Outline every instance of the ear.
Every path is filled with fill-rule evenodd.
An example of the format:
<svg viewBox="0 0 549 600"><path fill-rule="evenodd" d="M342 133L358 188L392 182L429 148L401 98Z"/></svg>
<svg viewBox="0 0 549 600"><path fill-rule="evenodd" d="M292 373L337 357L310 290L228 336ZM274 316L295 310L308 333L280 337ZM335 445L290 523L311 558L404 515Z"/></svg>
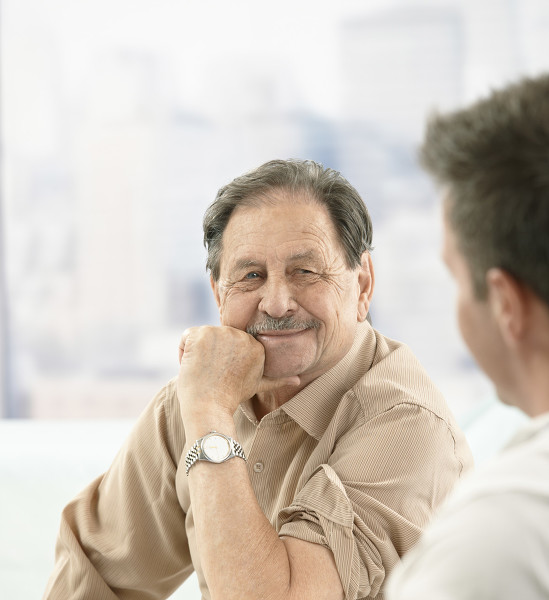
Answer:
<svg viewBox="0 0 549 600"><path fill-rule="evenodd" d="M524 335L527 327L528 307L527 293L521 283L505 270L498 268L491 268L486 275L486 280L488 291L488 302L493 316L503 338L509 347L516 346Z"/></svg>
<svg viewBox="0 0 549 600"><path fill-rule="evenodd" d="M362 323L367 317L371 300L373 293L375 280L372 260L369 252L363 252L361 259L361 265L358 269L358 277L359 293L357 311L357 320Z"/></svg>

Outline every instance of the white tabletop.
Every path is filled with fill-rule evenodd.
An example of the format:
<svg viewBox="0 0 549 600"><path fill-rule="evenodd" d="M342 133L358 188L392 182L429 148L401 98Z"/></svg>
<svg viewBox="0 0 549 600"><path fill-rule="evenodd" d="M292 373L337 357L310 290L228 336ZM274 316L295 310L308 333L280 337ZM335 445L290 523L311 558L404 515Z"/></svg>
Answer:
<svg viewBox="0 0 549 600"><path fill-rule="evenodd" d="M0 420L0 597L12 600L36 600L42 597L48 577L53 567L55 543L62 509L89 482L107 469L132 426L132 422L124 420L65 421L31 420ZM200 600L196 576L191 576L173 596L172 600Z"/></svg>

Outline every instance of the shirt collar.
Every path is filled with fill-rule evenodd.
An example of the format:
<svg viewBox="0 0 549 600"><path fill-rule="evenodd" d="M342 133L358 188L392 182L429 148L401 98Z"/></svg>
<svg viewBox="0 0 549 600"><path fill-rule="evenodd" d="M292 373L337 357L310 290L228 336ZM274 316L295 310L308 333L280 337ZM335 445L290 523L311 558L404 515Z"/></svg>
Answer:
<svg viewBox="0 0 549 600"><path fill-rule="evenodd" d="M336 365L313 381L307 386L278 409L283 411L311 436L318 440L322 437L332 418L343 395L356 384L359 379L369 370L373 362L376 350L376 335L368 321L357 325L355 336L351 349Z"/></svg>

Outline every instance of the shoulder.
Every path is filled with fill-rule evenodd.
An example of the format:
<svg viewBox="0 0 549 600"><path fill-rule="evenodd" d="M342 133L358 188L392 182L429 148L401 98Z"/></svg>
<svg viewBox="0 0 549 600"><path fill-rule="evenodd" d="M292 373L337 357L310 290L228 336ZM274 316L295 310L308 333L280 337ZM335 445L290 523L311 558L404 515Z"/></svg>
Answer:
<svg viewBox="0 0 549 600"><path fill-rule="evenodd" d="M442 395L409 347L405 344L389 338L375 331L376 343L376 349L371 366L356 383L353 387L353 391L363 405L367 418L401 403L413 404L430 411L446 420L450 420L450 413Z"/></svg>
<svg viewBox="0 0 549 600"><path fill-rule="evenodd" d="M549 529L541 525L549 520L549 485L544 484L546 470L536 477L533 471L529 477L520 477L518 462L510 471L507 458L503 458L471 475L460 483L437 517L427 529L420 542L403 560L389 584L388 598L413 600L417 598L433 597L469 600L484 597L510 597L545 598L549 596L549 573L543 559L549 545Z"/></svg>
<svg viewBox="0 0 549 600"><path fill-rule="evenodd" d="M420 461L439 452L444 453L444 460L451 459L458 474L472 466L472 457L464 435L458 426L444 398L408 346L384 336L371 328L363 328L351 355L347 370L353 376L347 378L348 385L345 392L337 399L331 423L327 431L340 441L340 448L347 447L347 443L370 447L379 444L379 451L393 452L395 448L408 445ZM322 396L318 389L316 396Z"/></svg>
<svg viewBox="0 0 549 600"><path fill-rule="evenodd" d="M474 474L467 478L452 497L452 504L455 508L479 505L483 502L490 503L496 498L502 509L512 506L512 500L520 497L523 505L529 502L536 502L536 498L541 498L546 505L547 514L549 518L549 480L546 475L549 471L549 427L535 435L523 440L506 448L496 456L479 467ZM508 502L499 501L508 498Z"/></svg>
<svg viewBox="0 0 549 600"><path fill-rule="evenodd" d="M441 393L411 350L407 345L387 337L375 331L376 341L376 350L371 366L356 383L351 390L363 412L365 421L378 422L384 420L393 420L398 427L398 421L402 424L409 421L415 428L424 429L426 435L436 430L444 431L451 439L460 462L467 467L472 463L472 458L463 433L458 426L453 415Z"/></svg>

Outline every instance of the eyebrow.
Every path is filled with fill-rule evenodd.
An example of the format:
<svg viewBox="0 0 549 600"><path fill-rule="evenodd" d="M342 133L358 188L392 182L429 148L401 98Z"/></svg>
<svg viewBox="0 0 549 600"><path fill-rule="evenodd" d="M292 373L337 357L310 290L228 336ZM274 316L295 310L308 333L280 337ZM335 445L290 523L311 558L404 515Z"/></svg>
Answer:
<svg viewBox="0 0 549 600"><path fill-rule="evenodd" d="M251 267L258 267L264 265L260 261L252 259L241 258L236 261L233 266L233 270L243 270L247 269Z"/></svg>
<svg viewBox="0 0 549 600"><path fill-rule="evenodd" d="M232 272L237 272L251 268L258 268L264 266L264 262L256 259L248 258L241 258L236 260L232 267ZM303 260L312 261L316 264L320 260L314 251L306 250L307 251L298 252L289 256L287 260L288 263L294 263Z"/></svg>

